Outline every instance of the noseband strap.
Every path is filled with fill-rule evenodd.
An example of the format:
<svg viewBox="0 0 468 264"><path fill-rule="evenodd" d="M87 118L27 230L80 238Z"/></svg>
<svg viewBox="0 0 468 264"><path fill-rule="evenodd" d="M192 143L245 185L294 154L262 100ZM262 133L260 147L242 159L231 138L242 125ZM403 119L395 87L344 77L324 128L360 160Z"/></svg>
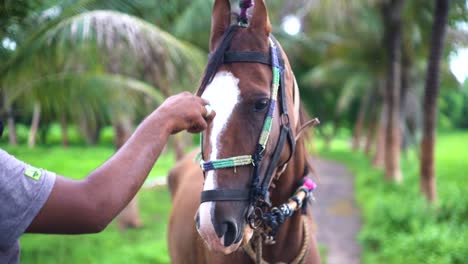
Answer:
<svg viewBox="0 0 468 264"><path fill-rule="evenodd" d="M248 201L250 198L250 191L248 190L231 190L227 189L225 190L213 190L203 191L201 195L201 203L212 201Z"/></svg>

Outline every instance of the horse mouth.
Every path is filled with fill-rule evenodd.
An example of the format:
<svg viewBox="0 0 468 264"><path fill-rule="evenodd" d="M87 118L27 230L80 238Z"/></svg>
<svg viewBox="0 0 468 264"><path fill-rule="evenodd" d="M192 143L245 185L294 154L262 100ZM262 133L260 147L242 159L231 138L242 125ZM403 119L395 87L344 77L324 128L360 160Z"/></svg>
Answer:
<svg viewBox="0 0 468 264"><path fill-rule="evenodd" d="M222 253L222 254L227 255L232 253L239 249L239 247L243 244L244 240L245 239L241 239L239 242L235 243L231 243L231 244L227 246L225 245L226 237L224 236L220 238L216 235L208 234L203 230L199 228L198 232L207 247L210 251Z"/></svg>

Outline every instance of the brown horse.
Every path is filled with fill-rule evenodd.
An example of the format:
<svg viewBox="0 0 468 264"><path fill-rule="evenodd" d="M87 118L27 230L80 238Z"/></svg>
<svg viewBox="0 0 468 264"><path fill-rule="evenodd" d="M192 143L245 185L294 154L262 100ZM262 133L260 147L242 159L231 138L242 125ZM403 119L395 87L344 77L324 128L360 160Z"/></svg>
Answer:
<svg viewBox="0 0 468 264"><path fill-rule="evenodd" d="M274 234L275 244L269 245L258 243L272 237L261 236L255 222L263 216L258 204L274 206L289 202L296 191L299 182L310 173L304 141L299 132L306 122L300 107L299 95L295 79L285 53L270 36L271 29L264 0L257 0L249 27L232 26L229 0L216 0L214 4L210 42L211 56L198 94L209 101L217 115L202 137L202 159L215 161L202 163L205 172L194 162L195 152L184 158L170 171L169 182L173 203L168 232L170 256L173 263L251 263L262 258L261 262L312 263L320 263L315 237L310 231L313 225L310 210L296 211L282 223ZM277 101L272 90L275 74L271 66L276 55L280 56L282 74ZM233 156L243 157L250 152L255 154L247 157L248 163L237 166L225 166L223 160ZM270 112L272 123L264 148L259 148L259 142ZM257 244L250 243L255 233ZM262 54L270 54L268 63Z"/></svg>

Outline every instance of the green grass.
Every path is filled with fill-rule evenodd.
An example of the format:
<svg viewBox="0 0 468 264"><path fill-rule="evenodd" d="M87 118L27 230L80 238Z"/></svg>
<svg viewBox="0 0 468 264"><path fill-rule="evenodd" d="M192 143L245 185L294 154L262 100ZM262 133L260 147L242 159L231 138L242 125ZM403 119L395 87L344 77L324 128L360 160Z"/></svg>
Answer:
<svg viewBox="0 0 468 264"><path fill-rule="evenodd" d="M349 149L349 144L343 140L339 140L332 146L332 150L327 152L321 151L321 156L346 163L356 176L355 180L357 199L362 211L363 225L359 238L363 248L363 263L465 263L468 258L468 224L466 220L468 216L468 187L466 177L468 169L468 132L443 133L438 136L436 151L436 169L439 200L434 206L428 206L419 191L419 164L416 151L409 151L402 159L402 169L404 176L404 184L385 183L382 171L372 168L368 158L361 153L352 153Z"/></svg>
<svg viewBox="0 0 468 264"><path fill-rule="evenodd" d="M78 179L83 178L109 158L116 150L110 146L95 146L91 147L81 146L73 146L66 148L59 146L43 146L32 148L28 148L24 146L15 147L0 145L1 148L18 158L34 166L46 169L69 178ZM171 152L167 152L160 157L150 173L149 178L153 178L165 176L174 163L174 156Z"/></svg>
<svg viewBox="0 0 468 264"><path fill-rule="evenodd" d="M42 138L38 135L38 141L41 145L50 146L55 146L60 145L62 141L61 129L59 123L52 123L46 133L45 142L42 142ZM81 146L85 144L85 141L76 125L70 125L68 128L68 136L69 144L73 146ZM99 138L99 145L111 147L113 144L114 134L113 129L110 125L106 127L102 128ZM17 138L18 142L22 145L27 143L29 135L29 127L23 124L16 124ZM9 131L6 129L3 136L0 140L0 142L7 142Z"/></svg>
<svg viewBox="0 0 468 264"><path fill-rule="evenodd" d="M144 227L136 230L129 230L123 233L118 230L116 224L110 224L105 231L98 234L69 236L57 235L48 235L26 234L20 240L22 249L21 256L22 263L165 263L169 263L168 251L166 241L166 230L171 203L168 191L165 186L154 190L142 190L139 194L140 209ZM113 147L94 147L90 148L75 146L65 149L60 146L39 147L32 149L23 146L17 147L0 146L11 154L24 161L41 168L47 169L70 178L81 179L111 156L114 151ZM168 153L160 157L149 177L158 177L166 174L174 162L172 153Z"/></svg>

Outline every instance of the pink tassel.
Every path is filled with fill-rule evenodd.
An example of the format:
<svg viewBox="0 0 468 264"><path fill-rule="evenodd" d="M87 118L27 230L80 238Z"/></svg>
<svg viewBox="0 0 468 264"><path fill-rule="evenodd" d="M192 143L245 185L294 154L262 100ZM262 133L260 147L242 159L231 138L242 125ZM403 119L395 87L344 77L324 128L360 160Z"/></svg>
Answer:
<svg viewBox="0 0 468 264"><path fill-rule="evenodd" d="M304 177L304 182L303 186L307 188L310 191L314 190L317 186L318 185L309 178L308 177Z"/></svg>

